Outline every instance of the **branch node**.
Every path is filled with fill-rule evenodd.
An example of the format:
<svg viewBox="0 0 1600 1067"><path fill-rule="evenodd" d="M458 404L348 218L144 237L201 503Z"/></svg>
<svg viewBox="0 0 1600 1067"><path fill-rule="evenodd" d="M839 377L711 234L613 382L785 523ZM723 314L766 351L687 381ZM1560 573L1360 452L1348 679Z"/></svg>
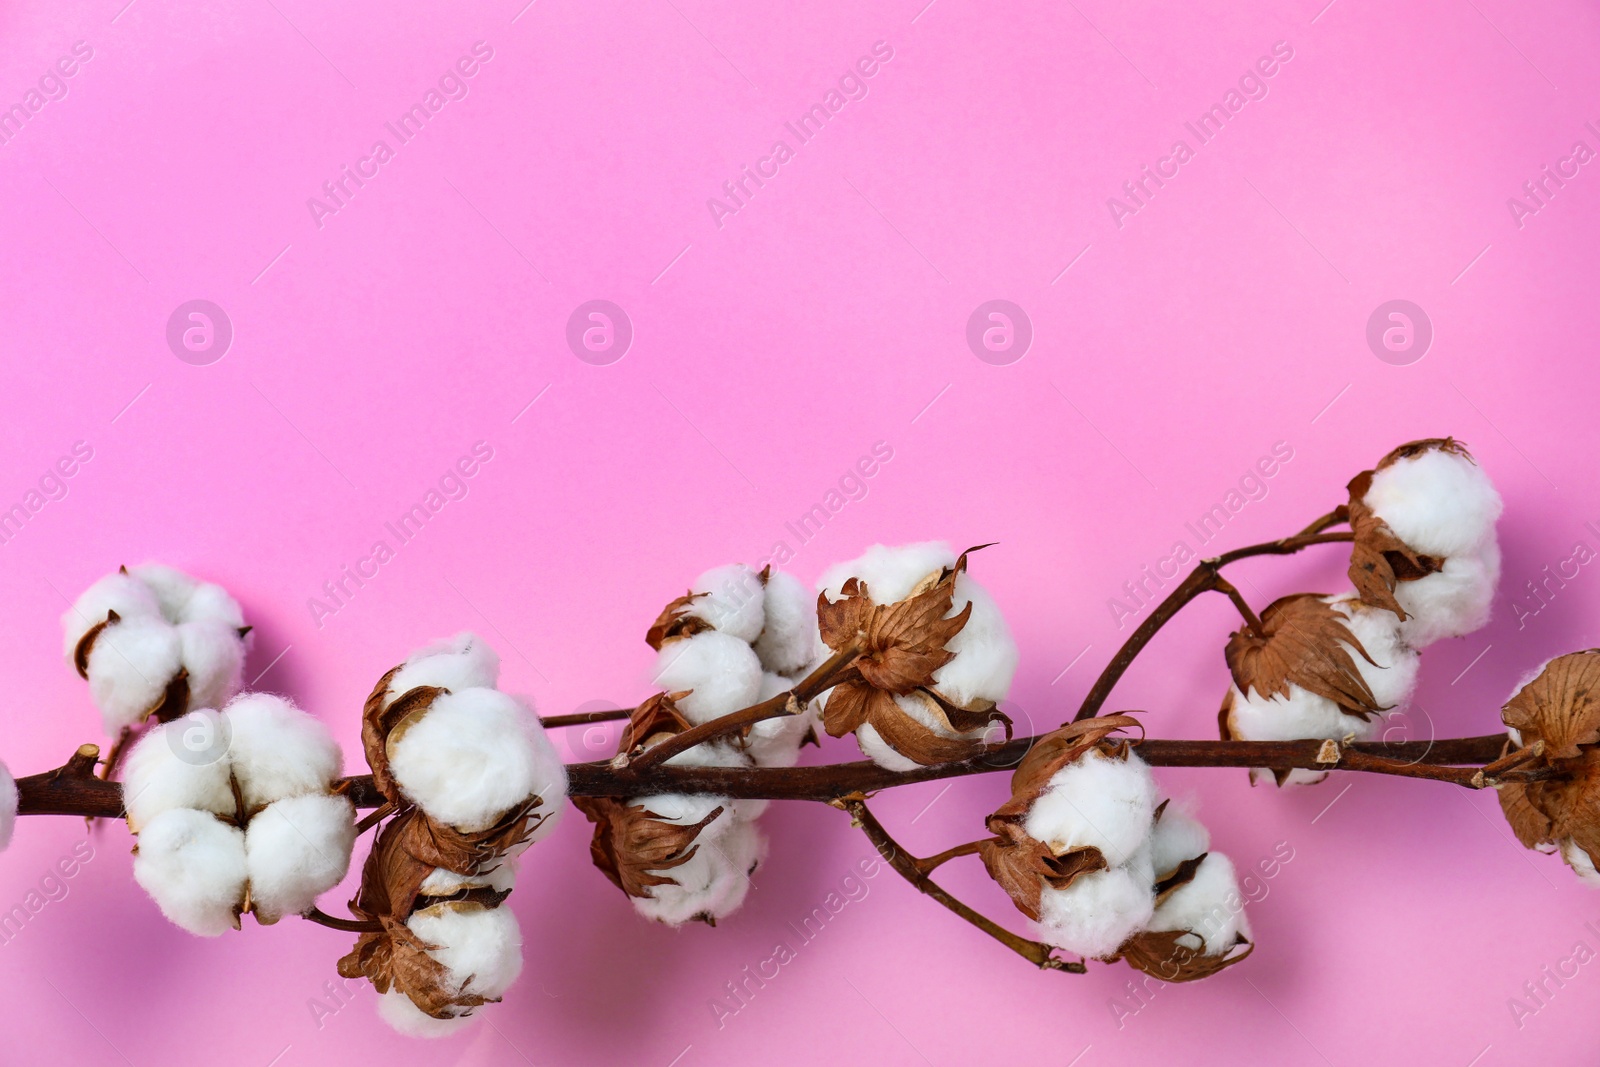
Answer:
<svg viewBox="0 0 1600 1067"><path fill-rule="evenodd" d="M1315 758L1315 763L1331 765L1338 764L1343 756L1338 741L1328 739L1323 740Z"/></svg>

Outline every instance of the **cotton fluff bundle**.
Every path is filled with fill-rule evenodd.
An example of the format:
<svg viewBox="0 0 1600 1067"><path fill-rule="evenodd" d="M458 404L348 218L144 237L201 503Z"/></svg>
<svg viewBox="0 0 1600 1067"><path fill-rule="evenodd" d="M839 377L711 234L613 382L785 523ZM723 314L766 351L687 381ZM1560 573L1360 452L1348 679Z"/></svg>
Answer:
<svg viewBox="0 0 1600 1067"><path fill-rule="evenodd" d="M549 834L557 823L567 782L565 768L550 738L526 701L498 690L499 658L474 634L464 633L418 650L389 677L385 708L420 690L429 690L388 731L385 741L388 769L402 794L433 819L467 833L483 831L537 796L542 814L523 847Z"/></svg>
<svg viewBox="0 0 1600 1067"><path fill-rule="evenodd" d="M307 910L346 874L355 837L353 804L329 791L341 771L342 755L325 726L281 697L244 693L219 713L206 711L156 726L138 742L128 757L123 793L130 827L136 834L134 877L172 922L200 937L239 928L239 916L248 910L264 925Z"/></svg>
<svg viewBox="0 0 1600 1067"><path fill-rule="evenodd" d="M727 808L697 833L688 860L659 873L671 875L670 880L651 887L650 895L633 898L634 909L642 916L674 927L693 920L714 922L732 913L742 904L751 883L750 876L766 856L767 842L751 818L742 816L737 807ZM701 809L724 798L692 798L694 804L683 804L683 797L654 797L636 802L655 813L673 812L672 817L663 820L678 825L692 825L702 817Z"/></svg>
<svg viewBox="0 0 1600 1067"><path fill-rule="evenodd" d="M938 741L983 742L995 731L995 721L965 729L954 727L941 703L972 711L991 709L1007 696L1018 663L1019 651L995 600L965 569L965 554L958 555L945 542L927 542L895 547L874 545L855 560L830 566L816 584L829 605L840 603L852 578L875 605L895 605L924 592L955 570L951 605L943 618L953 619L970 609L964 625L944 642L943 648L953 655L930 674L929 685L920 690L886 692L902 715L916 725L915 733ZM853 731L864 754L884 768L904 772L940 759L928 753L908 751L890 741L870 717ZM820 635L814 653L820 659L833 651ZM817 703L825 718L828 695L824 695ZM890 706L880 700L875 710L886 713Z"/></svg>
<svg viewBox="0 0 1600 1067"><path fill-rule="evenodd" d="M88 588L62 617L66 658L89 683L91 698L100 711L108 735L138 726L152 715L168 721L191 709L219 707L238 691L250 636L237 602L217 584L201 582L168 566L149 563L105 576Z"/></svg>
<svg viewBox="0 0 1600 1067"><path fill-rule="evenodd" d="M0 851L4 851L8 846L13 835L20 799L17 785L13 777L4 763L0 761Z"/></svg>
<svg viewBox="0 0 1600 1067"><path fill-rule="evenodd" d="M1466 635L1486 624L1502 562L1494 526L1504 506L1488 475L1457 442L1447 439L1413 443L1395 450L1372 472L1363 493L1360 476L1352 485L1353 522L1359 538L1366 534L1360 513L1363 507L1409 549L1436 569L1421 577L1395 583L1392 594L1407 617L1402 629L1405 641L1418 650L1442 638Z"/></svg>
<svg viewBox="0 0 1600 1067"><path fill-rule="evenodd" d="M1336 596L1287 598L1272 607L1293 600L1302 602L1293 606L1328 624L1314 631L1320 647L1310 660L1304 656L1263 683L1244 667L1237 666L1220 716L1227 737L1238 740L1282 741L1302 739L1369 740L1379 724L1378 713L1404 709L1417 683L1420 655L1406 642L1404 626L1392 611L1363 604L1353 592ZM1297 768L1277 775L1280 785L1314 784L1323 780L1327 773ZM1336 653L1346 679L1342 685L1329 678L1336 670L1328 653ZM1252 770L1252 781L1259 781L1273 772L1260 768ZM1271 608L1262 618L1271 628L1273 616ZM1342 694L1339 700L1326 694L1335 689ZM1300 628L1301 634L1313 631L1310 624ZM1330 610L1318 612L1312 600ZM1364 696L1353 695L1364 687Z"/></svg>

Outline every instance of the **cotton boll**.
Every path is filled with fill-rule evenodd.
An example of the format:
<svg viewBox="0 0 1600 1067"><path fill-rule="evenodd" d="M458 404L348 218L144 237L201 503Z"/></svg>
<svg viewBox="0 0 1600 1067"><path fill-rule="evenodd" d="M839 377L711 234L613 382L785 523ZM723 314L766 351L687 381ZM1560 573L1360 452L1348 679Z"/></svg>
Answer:
<svg viewBox="0 0 1600 1067"><path fill-rule="evenodd" d="M162 814L177 808L233 816L236 805L230 781L230 766L225 747L218 735L220 719L191 716L155 726L132 747L123 764L123 800L131 830L137 833Z"/></svg>
<svg viewBox="0 0 1600 1067"><path fill-rule="evenodd" d="M246 828L245 843L251 898L261 922L271 923L285 915L304 913L314 904L318 896L337 885L348 871L355 835L354 805L346 797L325 794L291 797L276 801L251 818Z"/></svg>
<svg viewBox="0 0 1600 1067"><path fill-rule="evenodd" d="M747 644L753 644L763 631L765 591L759 575L746 564L734 564L711 569L700 576L690 589L692 593L703 594L692 601L687 613L704 620L716 630L737 638Z"/></svg>
<svg viewBox="0 0 1600 1067"><path fill-rule="evenodd" d="M407 920L407 926L424 942L435 947L428 954L447 969L444 984L455 992L481 996L492 999L501 997L519 975L523 967L521 933L515 916L508 907L491 908L466 902L446 902L419 910Z"/></svg>
<svg viewBox="0 0 1600 1067"><path fill-rule="evenodd" d="M234 626L218 622L188 622L175 627L179 639L181 664L186 671L189 690L189 708L220 708L237 693L241 686L246 644Z"/></svg>
<svg viewBox="0 0 1600 1067"><path fill-rule="evenodd" d="M1224 954L1234 946L1238 934L1249 934L1234 867L1230 859L1221 853L1211 852L1206 855L1189 882L1175 889L1155 910L1147 928L1156 931L1186 930L1191 934L1178 940L1186 947L1213 956Z"/></svg>
<svg viewBox="0 0 1600 1067"><path fill-rule="evenodd" d="M1501 568L1501 553L1497 542L1492 537L1472 552L1446 558L1441 570L1414 581L1398 583L1395 590L1396 599L1409 618L1402 624L1402 636L1412 647L1420 649L1442 638L1463 636L1480 628L1488 622Z"/></svg>
<svg viewBox="0 0 1600 1067"><path fill-rule="evenodd" d="M632 899L636 910L645 917L671 925L678 925L697 918L706 917L716 920L726 917L742 904L750 885L749 874L765 856L766 841L752 823L741 819L733 819L726 833L713 840L697 839L696 851L686 863L658 873L674 879L674 883L651 886L649 897Z"/></svg>
<svg viewBox="0 0 1600 1067"><path fill-rule="evenodd" d="M325 725L285 699L271 694L245 694L232 701L224 711L230 733L229 758L247 811L252 811L282 798L325 792L342 769L342 752Z"/></svg>
<svg viewBox="0 0 1600 1067"><path fill-rule="evenodd" d="M402 722L388 738L390 768L402 792L431 817L469 832L489 828L508 810L537 794L549 800L565 791L565 773L529 709L514 697L492 689L474 688L439 695L423 715Z"/></svg>
<svg viewBox="0 0 1600 1067"><path fill-rule="evenodd" d="M1125 868L1112 868L1080 875L1065 889L1045 888L1041 894L1039 927L1041 940L1066 951L1089 957L1103 958L1112 955L1131 936L1145 927L1154 911L1154 889Z"/></svg>
<svg viewBox="0 0 1600 1067"><path fill-rule="evenodd" d="M0 851L4 851L8 846L12 838L20 800L18 788L13 777L4 763L0 761Z"/></svg>
<svg viewBox="0 0 1600 1067"><path fill-rule="evenodd" d="M999 702L1007 696L1019 659L1018 647L995 601L979 584L964 572L956 577L950 617L957 615L970 603L971 613L963 629L945 644L956 657L932 673L935 686L941 695L958 706L969 707L979 701Z"/></svg>
<svg viewBox="0 0 1600 1067"><path fill-rule="evenodd" d="M1028 835L1046 844L1057 856L1083 845L1097 848L1112 867L1125 862L1150 832L1156 797L1156 787L1148 766L1134 754L1120 760L1092 750L1055 773L1044 793L1032 804L1023 827Z"/></svg>
<svg viewBox="0 0 1600 1067"><path fill-rule="evenodd" d="M759 659L748 644L734 636L716 631L705 631L689 637L667 642L658 653L653 683L669 692L692 690L691 694L675 701L678 708L692 723L700 724L754 704L761 686L762 670Z"/></svg>
<svg viewBox="0 0 1600 1067"><path fill-rule="evenodd" d="M1560 842L1560 852L1565 861L1577 875L1581 882L1592 888L1600 888L1600 875L1592 858L1571 837Z"/></svg>
<svg viewBox="0 0 1600 1067"><path fill-rule="evenodd" d="M86 633L96 625L106 621L109 613L114 611L124 620L140 617L160 619L161 610L157 599L147 586L131 575L118 572L103 577L83 592L61 618L64 637L64 653L70 663L77 646Z"/></svg>
<svg viewBox="0 0 1600 1067"><path fill-rule="evenodd" d="M462 632L452 637L435 642L412 653L390 681L388 692L392 700L414 688L423 686L443 688L455 692L471 688L494 689L499 681L500 658L490 646L472 632Z"/></svg>
<svg viewBox="0 0 1600 1067"><path fill-rule="evenodd" d="M1435 449L1398 461L1374 473L1364 501L1404 543L1418 553L1438 557L1448 557L1469 552L1493 534L1494 525L1504 505L1484 470L1466 457Z"/></svg>
<svg viewBox="0 0 1600 1067"><path fill-rule="evenodd" d="M393 1029L404 1036L434 1038L449 1036L458 1032L469 1024L473 1018L470 1014L439 1020L418 1009L408 996L395 988L386 994L379 995L378 1014Z"/></svg>
<svg viewBox="0 0 1600 1067"><path fill-rule="evenodd" d="M443 868L434 868L421 884L419 891L420 896L449 896L464 890L486 888L501 892L510 892L514 887L516 872L510 859L499 859L491 868L473 875L462 875Z"/></svg>
<svg viewBox="0 0 1600 1067"><path fill-rule="evenodd" d="M879 604L895 602L906 598L924 577L956 564L957 554L945 542L925 542L895 547L875 544L855 560L833 565L824 572L817 584L818 591L826 594L830 602L839 600L843 583L854 576L867 585L869 594Z"/></svg>
<svg viewBox="0 0 1600 1067"><path fill-rule="evenodd" d="M1347 628L1365 652L1366 657L1346 646L1362 679L1366 682L1380 709L1402 708L1408 701L1416 683L1421 658L1403 639L1401 622L1395 614L1385 609L1363 605L1351 594L1344 597L1325 598L1346 620Z"/></svg>
<svg viewBox="0 0 1600 1067"><path fill-rule="evenodd" d="M1170 875L1180 864L1208 852L1210 839L1207 827L1169 802L1155 823L1150 837L1152 870L1157 879Z"/></svg>
<svg viewBox="0 0 1600 1067"><path fill-rule="evenodd" d="M771 571L765 587L763 628L753 646L765 670L781 674L796 674L807 666L812 656L817 637L816 606L815 596L796 578L787 572Z"/></svg>
<svg viewBox="0 0 1600 1067"><path fill-rule="evenodd" d="M238 911L242 906L247 876L245 833L206 812L176 808L156 816L139 832L133 868L134 877L172 923L198 936L217 936L229 929L238 929Z"/></svg>
<svg viewBox="0 0 1600 1067"><path fill-rule="evenodd" d="M168 685L180 669L181 643L177 632L158 616L137 616L124 619L103 629L95 639L87 660L89 686L92 701L100 711L107 734L118 734L123 728L138 725L164 701Z"/></svg>

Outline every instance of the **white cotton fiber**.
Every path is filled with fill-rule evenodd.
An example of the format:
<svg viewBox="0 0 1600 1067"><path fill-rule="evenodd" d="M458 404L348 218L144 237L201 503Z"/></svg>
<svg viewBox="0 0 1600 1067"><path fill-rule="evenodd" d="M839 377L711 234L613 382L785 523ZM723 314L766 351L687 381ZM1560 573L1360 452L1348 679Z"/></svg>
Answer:
<svg viewBox="0 0 1600 1067"><path fill-rule="evenodd" d="M282 798L324 792L342 770L342 752L325 725L284 698L269 694L255 693L242 695L228 705L224 713L230 733L229 759L248 813Z"/></svg>
<svg viewBox="0 0 1600 1067"><path fill-rule="evenodd" d="M950 617L958 615L969 602L972 609L964 628L945 644L956 657L933 673L935 686L941 695L958 706L969 707L978 701L998 702L1006 698L1018 664L1018 648L995 600L964 571L956 579Z"/></svg>
<svg viewBox="0 0 1600 1067"><path fill-rule="evenodd" d="M1039 929L1041 940L1066 951L1089 957L1103 958L1112 955L1131 936L1145 927L1152 915L1154 907L1153 887L1125 868L1115 867L1078 876L1066 889L1045 888L1041 894Z"/></svg>
<svg viewBox="0 0 1600 1067"><path fill-rule="evenodd" d="M491 998L500 998L519 975L523 965L521 932L515 916L508 907L491 908L469 902L450 902L433 905L418 911L407 920L407 925L419 938L430 946L429 955L447 968L444 984L453 991Z"/></svg>
<svg viewBox="0 0 1600 1067"><path fill-rule="evenodd" d="M1463 636L1480 628L1488 622L1501 570L1501 554L1497 541L1491 538L1471 552L1446 558L1441 570L1414 581L1398 583L1394 595L1408 617L1402 625L1402 634L1411 647L1420 649L1442 638Z"/></svg>
<svg viewBox="0 0 1600 1067"><path fill-rule="evenodd" d="M730 831L738 821L732 800L726 797L706 794L654 794L630 800L630 806L652 814L658 821L681 826L697 825L711 816L718 807L722 811L698 832L695 840L702 842L713 841Z"/></svg>
<svg viewBox="0 0 1600 1067"><path fill-rule="evenodd" d="M15 780L4 763L0 761L0 852L8 847L13 835L19 804L19 792Z"/></svg>
<svg viewBox="0 0 1600 1067"><path fill-rule="evenodd" d="M1363 656L1346 643L1346 649L1381 710L1402 709L1408 702L1416 684L1421 657L1403 640L1401 623L1394 612L1361 604L1353 592L1344 596L1323 598L1347 620L1346 626L1365 652Z"/></svg>
<svg viewBox="0 0 1600 1067"><path fill-rule="evenodd" d="M160 612L168 621L175 622L183 619L189 602L199 584L198 580L171 566L154 562L148 562L128 569L128 574L147 588L154 597Z"/></svg>
<svg viewBox="0 0 1600 1067"><path fill-rule="evenodd" d="M423 686L444 688L454 692L472 688L494 689L497 685L501 661L496 652L478 636L469 632L462 632L452 637L435 642L412 653L390 681L389 692L391 700L414 688Z"/></svg>
<svg viewBox="0 0 1600 1067"><path fill-rule="evenodd" d="M122 769L124 804L131 829L138 834L160 814L177 809L189 809L233 816L236 805L230 781L230 767L227 750L218 735L220 719L196 714L153 727L130 749Z"/></svg>
<svg viewBox="0 0 1600 1067"><path fill-rule="evenodd" d="M108 614L114 610L123 620L139 617L161 618L161 610L157 600L148 587L131 575L118 572L101 578L84 591L61 617L64 639L64 653L70 663L81 639L92 627L107 620Z"/></svg>
<svg viewBox="0 0 1600 1067"><path fill-rule="evenodd" d="M690 604L687 614L703 619L715 629L752 645L763 630L765 592L759 575L746 564L733 564L708 570L697 579L690 590L699 595Z"/></svg>
<svg viewBox="0 0 1600 1067"><path fill-rule="evenodd" d="M168 685L180 668L181 646L177 632L158 616L134 616L108 626L97 635L87 660L91 700L101 712L107 733L115 735L123 728L139 724L163 702Z"/></svg>
<svg viewBox="0 0 1600 1067"><path fill-rule="evenodd" d="M455 1034L472 1022L473 1015L462 1015L444 1019L437 1019L428 1015L415 1006L408 996L396 989L392 989L387 994L379 995L378 1014L389 1026L402 1035L410 1037L438 1038Z"/></svg>
<svg viewBox="0 0 1600 1067"><path fill-rule="evenodd" d="M817 640L816 598L799 579L786 572L771 571L765 589L763 626L754 648L765 670L779 674L797 674L806 668L812 658Z"/></svg>
<svg viewBox="0 0 1600 1067"><path fill-rule="evenodd" d="M924 542L894 547L877 544L868 549L858 559L830 566L818 580L817 587L832 602L840 599L842 584L854 576L867 585L869 593L875 602L882 604L903 600L928 575L955 564L958 555L945 542Z"/></svg>
<svg viewBox="0 0 1600 1067"><path fill-rule="evenodd" d="M996 740L1003 732L1003 727L997 724L962 732L952 730L947 721L930 698L924 699L914 694L892 698L903 713L943 738L958 738L975 741ZM856 738L862 753L884 769L899 772L909 771L921 766L891 747L872 724L866 723L856 730Z"/></svg>
<svg viewBox="0 0 1600 1067"><path fill-rule="evenodd" d="M861 752L874 763L887 770L898 773L905 773L916 769L921 765L901 754L884 741L875 727L866 722L856 730L856 739Z"/></svg>
<svg viewBox="0 0 1600 1067"><path fill-rule="evenodd" d="M173 623L196 622L210 622L237 628L243 627L244 621L242 610L236 599L219 584L208 582L201 582L196 585L178 617L169 619Z"/></svg>
<svg viewBox="0 0 1600 1067"><path fill-rule="evenodd" d="M1583 884L1592 888L1600 888L1600 875L1591 857L1571 837L1560 842L1560 850L1562 857L1575 873Z"/></svg>
<svg viewBox="0 0 1600 1067"><path fill-rule="evenodd" d="M1436 449L1399 461L1375 473L1364 500L1407 546L1419 553L1437 557L1447 557L1470 552L1493 533L1494 525L1502 510L1502 500L1482 468L1465 457Z"/></svg>
<svg viewBox="0 0 1600 1067"><path fill-rule="evenodd" d="M1189 882L1175 889L1155 910L1147 928L1156 931L1188 930L1192 936L1180 938L1180 944L1208 955L1222 955L1234 946L1237 934L1250 935L1233 863L1222 853L1212 852L1206 855Z"/></svg>
<svg viewBox="0 0 1600 1067"><path fill-rule="evenodd" d="M726 832L713 839L697 838L694 855L684 864L656 873L674 879L675 883L651 886L649 898L633 898L634 907L642 916L674 926L705 916L717 921L732 913L742 904L750 886L750 873L765 856L766 841L754 824L744 819L732 819Z"/></svg>
<svg viewBox="0 0 1600 1067"><path fill-rule="evenodd" d="M355 837L355 808L346 797L323 794L291 797L274 802L250 819L245 831L245 844L251 897L259 920L268 924L287 914L302 914L314 904L318 896L337 885L347 873Z"/></svg>
<svg viewBox="0 0 1600 1067"><path fill-rule="evenodd" d="M1169 802L1154 825L1150 836L1151 852L1150 860L1154 877L1159 880L1173 873L1180 864L1206 853L1209 848L1209 833L1206 827L1174 804Z"/></svg>
<svg viewBox="0 0 1600 1067"><path fill-rule="evenodd" d="M246 644L235 627L221 622L202 621L179 624L176 629L179 638L181 664L186 671L189 690L189 708L220 708L238 692L241 686Z"/></svg>
<svg viewBox="0 0 1600 1067"><path fill-rule="evenodd" d="M389 737L388 748L391 770L403 793L431 817L468 832L489 828L507 811L538 793L551 805L565 790L565 774L558 757L530 710L518 699L493 689L473 688L439 695L424 714L401 724Z"/></svg>
<svg viewBox="0 0 1600 1067"><path fill-rule="evenodd" d="M699 724L755 704L761 685L762 673L760 661L749 645L736 637L717 631L705 631L687 638L667 642L658 653L653 684L668 692L693 691L676 701L677 707L691 722Z"/></svg>
<svg viewBox="0 0 1600 1067"><path fill-rule="evenodd" d="M1287 697L1264 698L1252 688L1247 697L1234 686L1230 686L1232 709L1228 719L1233 739L1275 741L1305 739L1368 740L1376 730L1380 720L1375 716L1367 720L1343 713L1335 703L1291 683ZM1298 768L1291 770L1284 785L1316 784L1326 778L1326 772ZM1259 779L1269 772L1259 769L1252 772L1252 779Z"/></svg>
<svg viewBox="0 0 1600 1067"><path fill-rule="evenodd" d="M745 751L757 767L792 767L798 762L799 750L807 732L815 727L816 719L809 704L799 715L786 715L764 720L753 725L744 741ZM790 689L794 683L781 675L766 673L756 700L764 701Z"/></svg>
<svg viewBox="0 0 1600 1067"><path fill-rule="evenodd" d="M133 866L134 877L173 923L197 936L217 936L229 929L238 929L238 909L242 906L247 874L244 832L205 812L176 808L153 818L139 834Z"/></svg>
<svg viewBox="0 0 1600 1067"><path fill-rule="evenodd" d="M1046 791L1031 805L1024 826L1026 834L1047 845L1056 856L1085 845L1098 849L1112 867L1126 862L1149 833L1156 801L1156 787L1148 766L1134 754L1120 760L1093 750L1054 773Z"/></svg>
<svg viewBox="0 0 1600 1067"><path fill-rule="evenodd" d="M473 875L462 875L443 868L434 868L421 884L419 894L423 896L445 897L464 890L486 888L508 893L514 888L516 873L512 860L505 858L497 858L493 867Z"/></svg>

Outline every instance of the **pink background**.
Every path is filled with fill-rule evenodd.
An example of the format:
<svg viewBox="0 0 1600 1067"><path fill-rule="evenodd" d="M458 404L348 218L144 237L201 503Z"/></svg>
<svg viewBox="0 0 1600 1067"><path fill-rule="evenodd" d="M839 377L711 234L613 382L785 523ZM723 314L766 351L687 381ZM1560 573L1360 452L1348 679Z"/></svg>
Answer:
<svg viewBox="0 0 1600 1067"><path fill-rule="evenodd" d="M1453 433L1469 443L1505 493L1505 579L1492 626L1428 652L1418 708L1392 722L1394 737L1484 733L1521 672L1553 653L1597 644L1600 579L1586 566L1536 614L1524 584L1600 537L1594 355L1600 166L1589 164L1520 228L1506 201L1600 126L1599 17L1589 4L1454 0L1394 6L1359 0L1189 4L890 2L754 5L708 0L369 3L8 3L0 17L0 103L19 101L81 39L94 54L0 151L3 505L18 501L79 440L94 457L0 552L8 695L0 752L18 774L52 767L100 730L83 685L59 659L57 619L67 599L116 564L158 557L229 585L260 635L247 676L303 702L357 752L357 711L374 678L420 642L470 626L504 653L506 681L551 714L647 695L646 624L705 566L788 548L803 579L876 540L1000 541L974 562L1011 617L1024 653L1012 713L1044 729L1066 716L1123 635L1107 605L1279 441L1294 454L1211 548L1279 536L1341 501L1344 481L1401 440ZM883 872L731 1018L710 1007L870 852L835 810L779 804L764 818L774 846L744 911L715 929L647 926L589 864L577 816L531 856L512 904L525 927L527 971L488 1024L438 1045L394 1037L375 1017L370 989L319 1021L312 1007L350 938L297 921L204 941L169 927L131 881L125 829L97 827L93 858L0 954L1 1062L243 1063L679 1064L1028 1062L1568 1063L1592 1061L1600 963L1585 966L1519 1026L1508 1001L1582 942L1600 950L1600 902L1558 864L1516 847L1490 795L1352 775L1300 793L1250 788L1242 771L1163 772L1167 788L1197 798L1218 846L1245 867L1292 848L1250 912L1260 946L1247 963L1200 985L1159 989L1135 1015L1123 966L1040 975ZM1187 612L1114 696L1163 736L1213 737L1230 609L1219 597ZM494 459L337 614L315 621L307 604L480 439ZM1280 40L1294 50L1255 99L1120 228L1106 204ZM477 40L494 49L467 87L319 229L306 202L372 145ZM1006 788L1000 775L885 795L880 812L910 848L927 853L975 836ZM20 902L86 832L74 819L27 819L0 865L0 911ZM614 300L632 317L633 347L609 367L580 362L563 340L571 311L590 299ZM995 297L1025 308L1036 336L1020 362L989 366L966 346L966 317ZM166 346L168 315L196 297L223 306L237 334L220 362L190 366ZM1400 297L1424 307L1436 336L1420 362L1387 364L1364 341L1373 308ZM1341 583L1342 552L1240 566L1252 601ZM894 56L808 145L783 130L880 40ZM880 440L894 457L804 546L786 529ZM780 137L795 155L720 228L706 202ZM973 860L958 861L947 883L1006 923L1022 921ZM609 753L606 738L571 735L572 760Z"/></svg>

